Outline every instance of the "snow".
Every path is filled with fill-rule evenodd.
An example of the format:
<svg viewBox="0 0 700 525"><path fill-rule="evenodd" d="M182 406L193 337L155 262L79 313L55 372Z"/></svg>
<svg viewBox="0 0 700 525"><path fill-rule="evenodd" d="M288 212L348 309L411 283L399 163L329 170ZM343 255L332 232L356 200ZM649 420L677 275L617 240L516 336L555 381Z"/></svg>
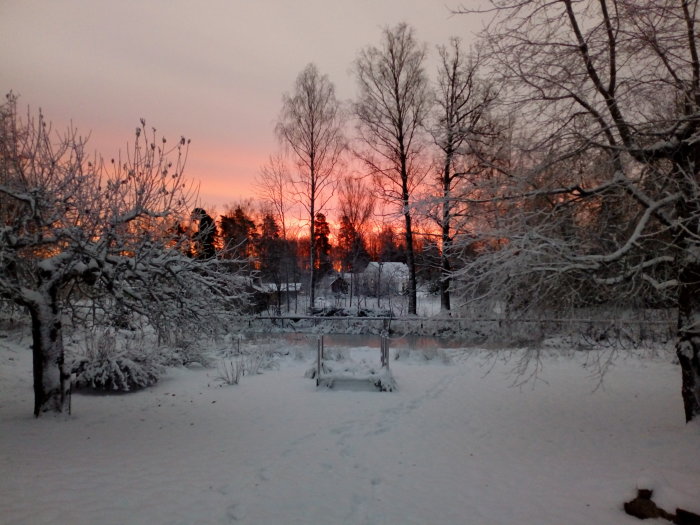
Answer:
<svg viewBox="0 0 700 525"><path fill-rule="evenodd" d="M396 389L396 383L389 367L382 366L379 352L363 349L362 353L357 350L353 353L361 353L365 356L358 361L347 355L340 355L342 352L336 352L337 356L328 351L321 361L320 376L319 371L318 361L305 373L305 377L316 379L317 385L336 389L339 385L346 389L350 388L359 389L366 388L377 389L381 391L392 391ZM341 354L349 354L353 352L346 351Z"/></svg>
<svg viewBox="0 0 700 525"><path fill-rule="evenodd" d="M73 416L32 418L31 356L28 337L12 334L0 338L0 517L3 524L248 524L283 525L387 524L391 525L516 524L630 524L638 521L624 514L621 503L634 497L637 487L654 488L654 500L671 512L678 506L700 513L700 481L700 424L685 425L680 394L680 371L664 351L617 358L600 389L584 363L593 353L549 350L541 355L544 365L536 380L514 389L511 371L521 351L505 353L475 349L449 349L450 362L405 357L390 362L399 389L390 393L340 388L319 388L303 375L315 358L315 346L291 348L289 342L278 343L289 355L281 359L279 368L243 378L238 386L221 385L216 368L172 368L156 386L124 395L72 395Z"/></svg>

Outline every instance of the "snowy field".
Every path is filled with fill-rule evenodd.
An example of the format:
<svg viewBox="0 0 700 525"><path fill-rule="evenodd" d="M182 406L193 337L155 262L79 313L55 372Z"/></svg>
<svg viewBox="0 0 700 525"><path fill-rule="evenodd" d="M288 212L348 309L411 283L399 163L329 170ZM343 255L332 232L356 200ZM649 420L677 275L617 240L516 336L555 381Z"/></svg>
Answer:
<svg viewBox="0 0 700 525"><path fill-rule="evenodd" d="M639 486L653 488L655 502L671 511L677 506L700 513L700 424L684 425L679 370L669 355L619 358L609 371L601 389L583 362L584 352L549 353L538 380L513 388L513 360L492 359L494 350L448 350L450 360L403 356L390 362L399 390L382 394L351 384L335 390L319 389L303 374L313 363L314 349L279 347L290 354L280 358L278 368L242 378L238 386L222 385L214 368L173 369L154 387L128 395L73 395L73 416L33 418L29 339L10 336L0 338L0 518L2 524L164 524L335 525L581 524L590 525L639 523L622 512L622 502L631 499Z"/></svg>

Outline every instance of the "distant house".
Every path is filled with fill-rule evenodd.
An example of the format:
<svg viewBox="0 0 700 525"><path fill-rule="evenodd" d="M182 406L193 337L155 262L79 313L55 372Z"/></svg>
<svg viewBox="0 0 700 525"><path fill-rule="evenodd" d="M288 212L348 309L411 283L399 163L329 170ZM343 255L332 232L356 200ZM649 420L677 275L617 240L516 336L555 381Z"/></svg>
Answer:
<svg viewBox="0 0 700 525"><path fill-rule="evenodd" d="M364 293L368 295L381 295L392 294L401 295L405 294L408 288L409 273L408 267L405 263L397 262L370 262L365 270L360 276Z"/></svg>
<svg viewBox="0 0 700 525"><path fill-rule="evenodd" d="M266 304L267 308L285 305L289 302L295 301L302 287L302 283L283 283L279 284L266 282L267 283L260 283L257 287L264 295L266 299Z"/></svg>
<svg viewBox="0 0 700 525"><path fill-rule="evenodd" d="M348 282L342 275L338 275L331 281L330 285L331 291L335 294L347 294L349 290L349 286Z"/></svg>

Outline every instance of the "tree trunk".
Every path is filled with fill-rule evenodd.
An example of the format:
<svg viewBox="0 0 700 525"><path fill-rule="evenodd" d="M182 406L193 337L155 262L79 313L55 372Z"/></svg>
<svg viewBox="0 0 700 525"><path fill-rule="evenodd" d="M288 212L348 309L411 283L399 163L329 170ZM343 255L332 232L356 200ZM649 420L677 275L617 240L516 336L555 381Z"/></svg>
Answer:
<svg viewBox="0 0 700 525"><path fill-rule="evenodd" d="M677 210L680 222L686 226L679 233L677 245L681 247L681 267L678 278L679 286L678 309L678 338L676 349L682 373L682 393L686 422L700 417L700 245L696 242L699 232L700 202L692 196L697 195L698 182L700 175L695 171L695 167L700 165L700 148L695 146L686 151L681 150L674 160L676 167L676 179L683 190L684 197L678 204Z"/></svg>
<svg viewBox="0 0 700 525"><path fill-rule="evenodd" d="M409 275L408 278L408 315L417 315L417 285L416 278L415 257L413 243L412 220L410 209L408 182L408 174L405 167L405 159L402 162L402 199L403 211L405 223L406 256Z"/></svg>
<svg viewBox="0 0 700 525"><path fill-rule="evenodd" d="M678 339L676 350L682 372L682 396L684 404L686 423L700 416L700 261L694 260L686 263L679 276L680 285L678 305Z"/></svg>
<svg viewBox="0 0 700 525"><path fill-rule="evenodd" d="M406 230L405 234L406 246L406 256L409 275L408 284L408 314L417 315L417 288L416 277L415 258L413 246L413 236L410 212L406 211L405 214L405 224Z"/></svg>
<svg viewBox="0 0 700 525"><path fill-rule="evenodd" d="M310 204L310 267L309 288L310 286L309 295L309 313L313 314L313 310L315 306L315 296L316 276L315 263L316 265L315 242L315 200L312 196ZM313 184L311 192L316 192ZM314 176L312 171L312 181Z"/></svg>
<svg viewBox="0 0 700 525"><path fill-rule="evenodd" d="M448 260L443 256L442 265L442 276L440 280L441 307L441 311L445 312L449 312L451 309L451 301L449 287L450 289L450 281L449 272L452 271Z"/></svg>
<svg viewBox="0 0 700 525"><path fill-rule="evenodd" d="M441 228L441 239L442 243L441 250L440 294L441 298L441 311L450 311L451 307L450 294L449 290L451 269L448 254L451 243L450 232L451 204L451 168L453 151L451 147L447 148L442 181L443 187L443 198ZM453 141L450 135L448 141Z"/></svg>
<svg viewBox="0 0 700 525"><path fill-rule="evenodd" d="M440 281L441 305L441 311L451 311L451 303L449 287L450 287L450 277L451 267L447 252L449 251L451 240L449 234L449 225L443 225L442 232L441 270Z"/></svg>
<svg viewBox="0 0 700 525"><path fill-rule="evenodd" d="M290 311L290 287L289 270L289 266L291 259L289 256L289 246L287 242L285 236L285 246L284 250L285 255L284 259L285 263L284 266L285 270L286 290L286 312L289 313ZM295 288L295 293L299 293L296 290L296 285Z"/></svg>
<svg viewBox="0 0 700 525"><path fill-rule="evenodd" d="M32 320L34 395L35 393L34 414L37 418L43 412L69 413L70 401L70 375L65 369L61 319L56 297L56 292L52 291L44 296L41 304L34 304L29 307Z"/></svg>
<svg viewBox="0 0 700 525"><path fill-rule="evenodd" d="M354 281L354 271L350 272L350 277L349 298L349 307L351 310L352 306L353 295L354 289L353 291Z"/></svg>
<svg viewBox="0 0 700 525"><path fill-rule="evenodd" d="M378 262L378 267L376 285L377 309L381 308L381 283L382 265L382 261Z"/></svg>
<svg viewBox="0 0 700 525"><path fill-rule="evenodd" d="M315 258L311 255L311 264L309 280L309 310L312 314L315 306L315 294L316 278L316 274L315 269L313 265L315 265ZM313 253L313 246L312 251Z"/></svg>

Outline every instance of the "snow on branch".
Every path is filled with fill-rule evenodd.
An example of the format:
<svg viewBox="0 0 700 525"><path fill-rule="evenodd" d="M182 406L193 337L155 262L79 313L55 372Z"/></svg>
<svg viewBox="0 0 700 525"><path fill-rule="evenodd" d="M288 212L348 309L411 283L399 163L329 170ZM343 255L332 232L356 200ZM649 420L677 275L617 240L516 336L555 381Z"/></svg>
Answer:
<svg viewBox="0 0 700 525"><path fill-rule="evenodd" d="M204 315L217 300L230 306L245 299L243 279L235 272L225 271L215 262L199 261L186 256L179 223L190 214L194 193L184 175L189 143L184 137L170 148L165 139L156 140L156 129L148 131L143 118L125 155L107 163L98 158L88 159L85 154L85 141L73 130L54 134L42 115L21 118L18 113L16 96L8 96L6 103L0 106L0 278L0 296L25 305L35 305L58 299L71 300L66 291L75 283L92 288L94 293L112 295L132 308L145 312L152 310L167 318L167 308L191 309Z"/></svg>

